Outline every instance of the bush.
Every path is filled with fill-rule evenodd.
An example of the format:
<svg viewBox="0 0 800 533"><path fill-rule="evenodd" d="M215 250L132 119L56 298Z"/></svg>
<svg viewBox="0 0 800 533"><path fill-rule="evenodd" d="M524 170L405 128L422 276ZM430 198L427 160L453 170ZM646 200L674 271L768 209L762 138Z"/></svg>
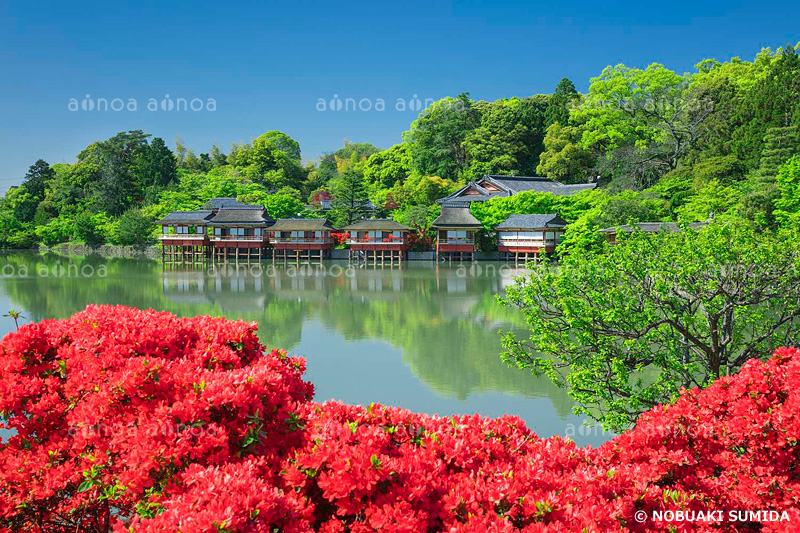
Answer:
<svg viewBox="0 0 800 533"><path fill-rule="evenodd" d="M577 531L705 529L708 522L677 521L670 524L652 519L654 511L723 511L722 529L788 529L800 519L798 508L800 440L800 351L782 347L768 363L750 361L737 376L724 377L707 389L685 391L674 405L657 408L643 416L636 427L597 449L581 448L562 438L539 439L515 416L492 419L475 416L434 417L377 405L365 407L311 403L312 386L300 380L305 364L276 350L263 357L253 324L206 317L182 318L150 310L93 306L69 319L26 325L0 343L0 410L5 426L17 432L0 451L0 529L15 531L175 531L412 531ZM733 510L763 511L740 522L727 521Z"/></svg>
<svg viewBox="0 0 800 533"><path fill-rule="evenodd" d="M107 218L104 213L93 214L86 212L76 215L75 222L75 230L76 236L86 244L92 246L101 245L106 242L106 237L102 227L107 223Z"/></svg>
<svg viewBox="0 0 800 533"><path fill-rule="evenodd" d="M70 241L75 233L75 222L66 217L59 217L51 220L46 224L41 226L36 227L35 232L46 246L52 246Z"/></svg>
<svg viewBox="0 0 800 533"><path fill-rule="evenodd" d="M114 229L114 244L133 246L141 246L151 244L154 240L154 228L152 219L138 210L132 209L122 214L119 219L115 222Z"/></svg>

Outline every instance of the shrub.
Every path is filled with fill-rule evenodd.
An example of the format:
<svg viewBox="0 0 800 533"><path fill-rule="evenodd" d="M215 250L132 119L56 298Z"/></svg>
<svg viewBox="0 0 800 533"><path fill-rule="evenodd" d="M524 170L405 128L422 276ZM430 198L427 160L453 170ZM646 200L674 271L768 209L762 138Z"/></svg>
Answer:
<svg viewBox="0 0 800 533"><path fill-rule="evenodd" d="M0 531L66 531L306 531L566 531L739 529L790 530L799 519L800 351L782 347L769 362L749 361L737 376L724 377L707 389L685 391L674 405L656 408L642 417L636 427L597 449L581 448L563 438L538 439L517 417L492 419L475 416L432 417L395 408L310 402L313 388L301 379L304 363L277 350L263 356L254 325L206 317L182 318L150 310L93 306L69 319L26 325L0 342L0 411L5 426L16 432L0 450ZM723 511L722 523L653 520L655 511ZM727 519L734 510L764 512L734 523Z"/></svg>
<svg viewBox="0 0 800 533"><path fill-rule="evenodd" d="M133 209L122 214L114 226L114 236L115 244L133 246L140 246L150 244L154 239L154 227L151 219L144 214L137 210Z"/></svg>
<svg viewBox="0 0 800 533"><path fill-rule="evenodd" d="M76 236L86 244L92 246L101 245L105 243L106 237L102 227L107 223L107 216L103 213L92 214L87 212L76 215L75 222L75 230Z"/></svg>

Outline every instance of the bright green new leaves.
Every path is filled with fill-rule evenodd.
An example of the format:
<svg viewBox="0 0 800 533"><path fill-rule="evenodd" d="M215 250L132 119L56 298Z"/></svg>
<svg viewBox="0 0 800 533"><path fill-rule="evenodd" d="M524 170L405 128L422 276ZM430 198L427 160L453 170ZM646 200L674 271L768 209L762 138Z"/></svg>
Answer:
<svg viewBox="0 0 800 533"><path fill-rule="evenodd" d="M776 347L788 343L800 333L800 284L798 248L794 241L756 233L744 226L716 223L700 231L620 236L621 244L604 246L600 253L567 256L557 269L547 265L535 266L532 273L508 289L506 302L521 308L532 331L528 340L509 334L504 339L504 359L511 364L548 376L553 382L565 387L578 404L577 411L599 419L608 428L619 430L631 425L639 414L657 404L673 400L681 387L702 386L741 367L747 360L767 354Z"/></svg>

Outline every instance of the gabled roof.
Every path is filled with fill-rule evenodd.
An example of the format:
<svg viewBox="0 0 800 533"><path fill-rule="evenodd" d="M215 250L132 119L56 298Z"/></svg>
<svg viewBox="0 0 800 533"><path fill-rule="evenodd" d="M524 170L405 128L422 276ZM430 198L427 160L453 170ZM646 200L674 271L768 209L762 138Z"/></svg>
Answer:
<svg viewBox="0 0 800 533"><path fill-rule="evenodd" d="M232 207L248 207L252 208L261 206L248 206L232 197L217 197L209 200L204 206L205 208L210 209L218 209Z"/></svg>
<svg viewBox="0 0 800 533"><path fill-rule="evenodd" d="M469 204L465 202L451 202L442 206L442 210L440 216L433 221L432 226L439 228L473 228L478 229L484 227L470 212Z"/></svg>
<svg viewBox="0 0 800 533"><path fill-rule="evenodd" d="M567 222L555 214L513 214L508 217L494 228L498 230L513 229L519 229L523 230L556 227L562 227L566 226Z"/></svg>
<svg viewBox="0 0 800 533"><path fill-rule="evenodd" d="M173 224L178 224L201 225L207 223L214 211L209 210L199 210L197 211L178 211L169 213L162 219L156 222L156 224L166 225Z"/></svg>
<svg viewBox="0 0 800 533"><path fill-rule="evenodd" d="M410 228L395 221L390 219L365 219L353 223L340 229L350 231L370 231L374 230L379 231L409 231Z"/></svg>
<svg viewBox="0 0 800 533"><path fill-rule="evenodd" d="M270 231L337 231L330 223L327 218L313 218L309 219L297 218L281 218L270 229Z"/></svg>
<svg viewBox="0 0 800 533"><path fill-rule="evenodd" d="M457 200L466 202L485 201L495 197L507 197L522 192L528 191L550 193L557 195L570 195L585 190L590 190L597 187L596 183L577 184L567 185L545 177L529 176L515 176L487 175L478 180L473 181L447 197L436 200L441 203ZM499 190L489 190L489 184Z"/></svg>
<svg viewBox="0 0 800 533"><path fill-rule="evenodd" d="M266 212L263 206L249 206L246 208L238 207L222 208L214 214L209 223L210 226L216 226L237 224L266 227L271 225L275 222Z"/></svg>
<svg viewBox="0 0 800 533"><path fill-rule="evenodd" d="M615 234L619 232L624 232L641 231L649 233L656 233L660 231L673 232L679 231L682 228L674 222L641 222L628 225L623 225L597 230L601 233L610 234ZM698 229L707 225L707 222L694 222L686 225L690 229Z"/></svg>

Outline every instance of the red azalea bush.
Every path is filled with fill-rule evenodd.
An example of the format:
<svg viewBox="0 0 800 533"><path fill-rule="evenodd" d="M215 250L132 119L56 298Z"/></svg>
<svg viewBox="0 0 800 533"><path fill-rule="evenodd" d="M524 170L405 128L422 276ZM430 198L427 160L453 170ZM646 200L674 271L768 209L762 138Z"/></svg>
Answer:
<svg viewBox="0 0 800 533"><path fill-rule="evenodd" d="M723 378L705 390L686 391L676 403L645 413L635 428L594 450L561 438L538 439L518 418L433 417L376 405L365 407L311 402L312 386L301 379L305 364L278 351L263 355L252 324L201 317L180 320L170 314L117 307L91 307L69 319L25 326L0 342L0 414L14 434L0 449L0 529L7 531L356 531L561 531L750 529L793 531L799 523L800 351L782 347L768 363L750 362L735 376ZM674 520L663 512L719 511L722 519Z"/></svg>

